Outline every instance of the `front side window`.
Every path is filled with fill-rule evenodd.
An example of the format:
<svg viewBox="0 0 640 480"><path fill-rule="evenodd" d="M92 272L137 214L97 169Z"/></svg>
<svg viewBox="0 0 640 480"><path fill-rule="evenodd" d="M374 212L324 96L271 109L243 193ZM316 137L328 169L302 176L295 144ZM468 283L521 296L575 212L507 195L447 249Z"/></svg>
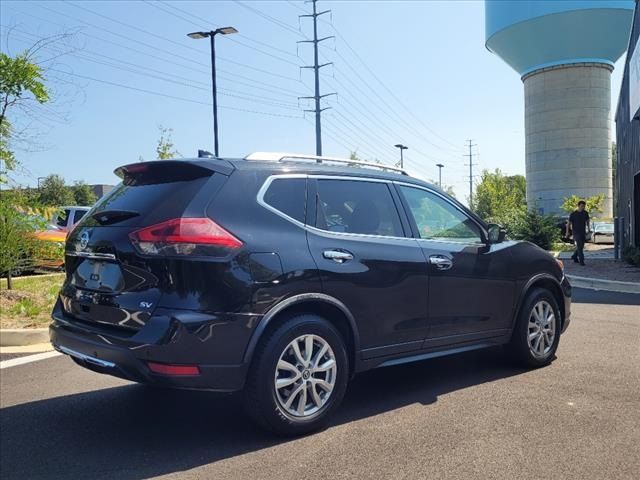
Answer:
<svg viewBox="0 0 640 480"><path fill-rule="evenodd" d="M467 216L444 199L437 195L421 189L404 186L400 188L408 204L418 229L420 238L463 243L478 243L482 241L481 231L477 224Z"/></svg>
<svg viewBox="0 0 640 480"><path fill-rule="evenodd" d="M318 187L316 227L326 231L369 235L402 237L404 234L398 213L387 183L349 180L339 180L319 179L317 183Z"/></svg>
<svg viewBox="0 0 640 480"><path fill-rule="evenodd" d="M298 221L304 223L305 219L306 191L306 178L276 178L269 186L263 198L264 202L277 210Z"/></svg>

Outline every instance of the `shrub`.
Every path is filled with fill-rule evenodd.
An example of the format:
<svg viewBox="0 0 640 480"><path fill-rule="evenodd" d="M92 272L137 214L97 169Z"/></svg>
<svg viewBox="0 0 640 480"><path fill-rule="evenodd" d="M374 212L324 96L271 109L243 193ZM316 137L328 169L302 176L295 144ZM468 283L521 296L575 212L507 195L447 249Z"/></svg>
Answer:
<svg viewBox="0 0 640 480"><path fill-rule="evenodd" d="M12 286L11 278L14 274L19 272L32 266L32 258L31 253L35 245L35 240L33 233L37 226L30 218L19 211L16 206L4 196L0 204L0 251L2 251L2 255L0 255L0 274L7 276L7 288L11 290Z"/></svg>
<svg viewBox="0 0 640 480"><path fill-rule="evenodd" d="M550 250L555 243L559 242L560 238L560 232L556 225L556 220L553 216L540 214L537 209L528 210L525 208L521 208L515 210L504 218L502 224L506 228L509 238L528 241L537 245L546 250Z"/></svg>
<svg viewBox="0 0 640 480"><path fill-rule="evenodd" d="M636 266L640 266L640 247L628 246L622 251L622 258L627 262L631 264Z"/></svg>

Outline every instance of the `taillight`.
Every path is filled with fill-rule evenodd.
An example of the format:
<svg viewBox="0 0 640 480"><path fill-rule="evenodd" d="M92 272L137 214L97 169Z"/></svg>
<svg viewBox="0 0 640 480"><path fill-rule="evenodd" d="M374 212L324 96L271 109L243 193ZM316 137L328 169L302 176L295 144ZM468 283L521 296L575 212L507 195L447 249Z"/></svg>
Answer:
<svg viewBox="0 0 640 480"><path fill-rule="evenodd" d="M169 220L131 232L129 238L137 249L143 254L168 255L209 255L215 251L241 248L243 243L229 232L209 218L179 218Z"/></svg>

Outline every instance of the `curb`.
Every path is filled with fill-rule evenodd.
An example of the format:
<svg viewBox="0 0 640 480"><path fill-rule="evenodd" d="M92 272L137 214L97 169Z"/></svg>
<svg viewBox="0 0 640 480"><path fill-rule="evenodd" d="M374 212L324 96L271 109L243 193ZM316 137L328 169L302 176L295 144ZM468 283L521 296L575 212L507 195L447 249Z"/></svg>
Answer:
<svg viewBox="0 0 640 480"><path fill-rule="evenodd" d="M35 329L4 329L0 330L0 346L4 347L7 346L21 346L45 343L49 342L49 332L48 328L37 328Z"/></svg>
<svg viewBox="0 0 640 480"><path fill-rule="evenodd" d="M616 292L623 293L631 293L640 294L640 283L634 282L615 281L593 278L570 275L565 275L570 281L572 287Z"/></svg>

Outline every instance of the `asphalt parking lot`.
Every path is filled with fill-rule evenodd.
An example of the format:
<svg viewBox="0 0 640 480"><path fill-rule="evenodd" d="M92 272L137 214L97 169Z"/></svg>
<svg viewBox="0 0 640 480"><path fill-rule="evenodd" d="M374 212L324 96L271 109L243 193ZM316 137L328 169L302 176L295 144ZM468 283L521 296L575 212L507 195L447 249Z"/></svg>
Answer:
<svg viewBox="0 0 640 480"><path fill-rule="evenodd" d="M576 290L572 325L561 340L557 359L547 368L527 372L509 365L498 348L368 372L356 377L333 424L325 431L299 439L281 439L260 431L244 417L237 396L147 388L83 370L62 356L0 370L0 478L5 479L73 478L104 479L186 478L219 479L385 478L400 479L471 478L636 479L640 468L640 295Z"/></svg>

